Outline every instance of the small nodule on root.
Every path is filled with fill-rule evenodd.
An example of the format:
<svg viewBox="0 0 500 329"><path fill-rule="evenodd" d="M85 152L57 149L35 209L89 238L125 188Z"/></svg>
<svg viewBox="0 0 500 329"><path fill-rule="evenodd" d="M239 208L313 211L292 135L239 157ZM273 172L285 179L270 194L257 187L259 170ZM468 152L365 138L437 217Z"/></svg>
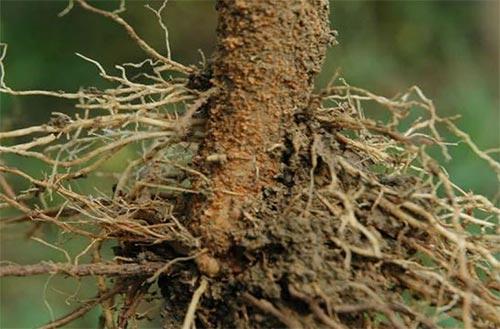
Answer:
<svg viewBox="0 0 500 329"><path fill-rule="evenodd" d="M220 271L220 267L219 263L215 258L211 256L206 254L203 254L198 256L195 260L196 263L200 272L208 276L209 277L214 277L218 275Z"/></svg>

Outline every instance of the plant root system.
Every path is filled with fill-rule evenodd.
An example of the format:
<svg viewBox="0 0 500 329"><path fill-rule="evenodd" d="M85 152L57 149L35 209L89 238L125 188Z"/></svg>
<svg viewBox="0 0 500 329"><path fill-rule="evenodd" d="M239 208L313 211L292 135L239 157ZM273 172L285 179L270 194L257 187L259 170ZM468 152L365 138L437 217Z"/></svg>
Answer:
<svg viewBox="0 0 500 329"><path fill-rule="evenodd" d="M57 112L47 124L0 133L2 156L37 159L45 175L35 175L14 162L0 162L0 209L8 209L13 216L0 219L2 235L19 222L55 226L63 233L86 238L89 245L76 256L67 255L67 264L42 263L34 266L6 265L0 269L0 276L58 273L74 277L93 274L99 283L99 294L74 312L46 326L52 328L63 326L100 303L106 324L122 327L139 316L140 306L150 303L155 290L161 291L164 328L440 328L447 320L468 329L500 327L498 208L485 197L464 191L454 184L442 166L430 155L439 151L447 160L449 143L440 135L445 130L453 142L464 142L499 175L500 165L454 125L454 118L439 118L432 102L415 86L395 98L386 98L348 84L337 76L327 88L306 98L301 106L290 110L287 127L271 145L251 144L260 152L258 164L272 159L273 167L245 202L232 207L235 219L223 233L221 245L207 238L208 233L192 228L201 220L193 206L223 194L238 197L241 191L221 190L226 173L203 170L227 162L232 173L240 161L223 152L206 154L205 137L211 134L212 106L221 109L221 100L239 96L221 91L224 86L212 84L213 66L187 67L153 51L116 12L103 12L82 0L77 1L85 9L103 15L121 25L148 55L145 61L118 66L119 74L110 73L95 60L80 56L94 66L102 77L116 86L105 90L87 88L75 93L39 91L16 91L7 86L1 74L0 91L12 95L46 95L75 100L79 113L71 116ZM74 183L111 176L115 186L99 186L91 192L79 190ZM107 173L102 166L122 152L128 152L127 164L119 172ZM105 241L115 242L114 259L102 259L101 254ZM13 177L24 180L29 187L18 192L8 184ZM39 229L30 232L40 242L61 251L61 247L41 239ZM94 264L79 264L79 257L93 253ZM150 73L133 77L128 70L147 67ZM105 276L114 276L113 286L106 287ZM244 172L256 170L246 158ZM43 201L54 197L58 201L49 206ZM221 135L207 143L233 137ZM237 188L239 183L231 176L231 186ZM167 75L174 70L180 78ZM1 73L6 58L3 51Z"/></svg>

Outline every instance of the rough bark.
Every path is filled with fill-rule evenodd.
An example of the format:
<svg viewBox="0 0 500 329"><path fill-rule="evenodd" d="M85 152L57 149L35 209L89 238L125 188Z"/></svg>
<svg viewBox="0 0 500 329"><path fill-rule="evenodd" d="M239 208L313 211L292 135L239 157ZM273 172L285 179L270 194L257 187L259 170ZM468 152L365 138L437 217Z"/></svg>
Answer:
<svg viewBox="0 0 500 329"><path fill-rule="evenodd" d="M332 39L328 17L329 10L327 0L221 0L216 3L219 16L217 52L214 59L212 82L219 91L211 102L206 138L198 156L198 167L211 179L210 194L206 199L198 199L193 203L194 227L202 237L204 243L214 254L223 255L231 246L231 233L245 208L260 198L262 189L273 184L280 169L280 159L270 151L279 147L295 110L304 109L309 103L315 74L319 72L328 45ZM207 267L202 261L199 267Z"/></svg>

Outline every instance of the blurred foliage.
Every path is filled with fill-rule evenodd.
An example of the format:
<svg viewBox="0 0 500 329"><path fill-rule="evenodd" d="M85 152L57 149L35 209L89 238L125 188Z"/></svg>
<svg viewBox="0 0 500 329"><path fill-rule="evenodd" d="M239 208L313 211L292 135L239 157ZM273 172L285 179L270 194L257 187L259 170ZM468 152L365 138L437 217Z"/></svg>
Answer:
<svg viewBox="0 0 500 329"><path fill-rule="evenodd" d="M416 83L435 102L441 116L461 114L460 126L484 149L497 147L500 141L499 22L499 1L337 1L332 4L332 26L339 31L339 45L329 50L324 70L317 80L318 89L325 85L338 68L348 82L391 97ZM9 44L6 62L6 83L14 89L43 89L75 91L81 86L106 87L95 67L75 56L75 51L97 60L109 71L116 64L141 61L145 56L118 26L107 20L76 8L60 19L56 15L67 6L67 1L12 1L0 0L0 41ZM68 312L76 304L71 294L76 293L81 300L94 294L92 279L81 280L81 285L75 280L40 276L31 278L8 278L1 281L0 328L24 328L49 321L51 314L44 301L50 305L56 317ZM208 57L214 51L216 19L213 1L170 0L166 17L174 59L185 64L197 64L202 60L198 48ZM0 129L3 131L46 122L53 111L69 113L73 111L71 103L46 97L15 97L0 95ZM444 165L457 185L492 197L498 188L494 174L462 144L451 148L454 160ZM1 259L27 264L43 260L64 261L64 254L31 240L20 243L27 226L22 225L1 233ZM127 10L123 15L148 42L164 53L163 35L152 13L142 7L147 3L157 7L162 3L155 1L127 1ZM58 235L49 227L42 227L47 240L67 250L73 257L82 250L83 242ZM16 158L1 159L41 175L39 164ZM97 311L93 311L72 326L96 327ZM99 1L102 8L116 8L118 1ZM101 187L110 181L102 180L81 188ZM121 157L107 169L116 170L125 160ZM25 188L16 179L13 184L16 189Z"/></svg>

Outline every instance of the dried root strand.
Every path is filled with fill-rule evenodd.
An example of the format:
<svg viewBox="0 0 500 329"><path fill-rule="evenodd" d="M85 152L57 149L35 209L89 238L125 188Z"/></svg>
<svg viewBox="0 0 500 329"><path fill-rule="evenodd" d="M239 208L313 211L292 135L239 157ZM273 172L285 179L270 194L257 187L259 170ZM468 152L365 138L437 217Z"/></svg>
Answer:
<svg viewBox="0 0 500 329"><path fill-rule="evenodd" d="M120 264L110 263L100 263L73 265L64 263L59 263L43 262L35 265L4 265L0 266L0 277L11 276L25 277L26 276L53 274L61 274L74 277L91 276L114 276L118 277L145 276L153 274L160 269L166 264L159 262L148 262L139 264L135 263Z"/></svg>
<svg viewBox="0 0 500 329"><path fill-rule="evenodd" d="M94 298L66 315L43 326L39 327L39 329L53 329L62 327L83 316L91 310L96 306L112 298L116 295L120 293L124 288L120 285L116 285L115 288L110 290L104 294L99 294Z"/></svg>

